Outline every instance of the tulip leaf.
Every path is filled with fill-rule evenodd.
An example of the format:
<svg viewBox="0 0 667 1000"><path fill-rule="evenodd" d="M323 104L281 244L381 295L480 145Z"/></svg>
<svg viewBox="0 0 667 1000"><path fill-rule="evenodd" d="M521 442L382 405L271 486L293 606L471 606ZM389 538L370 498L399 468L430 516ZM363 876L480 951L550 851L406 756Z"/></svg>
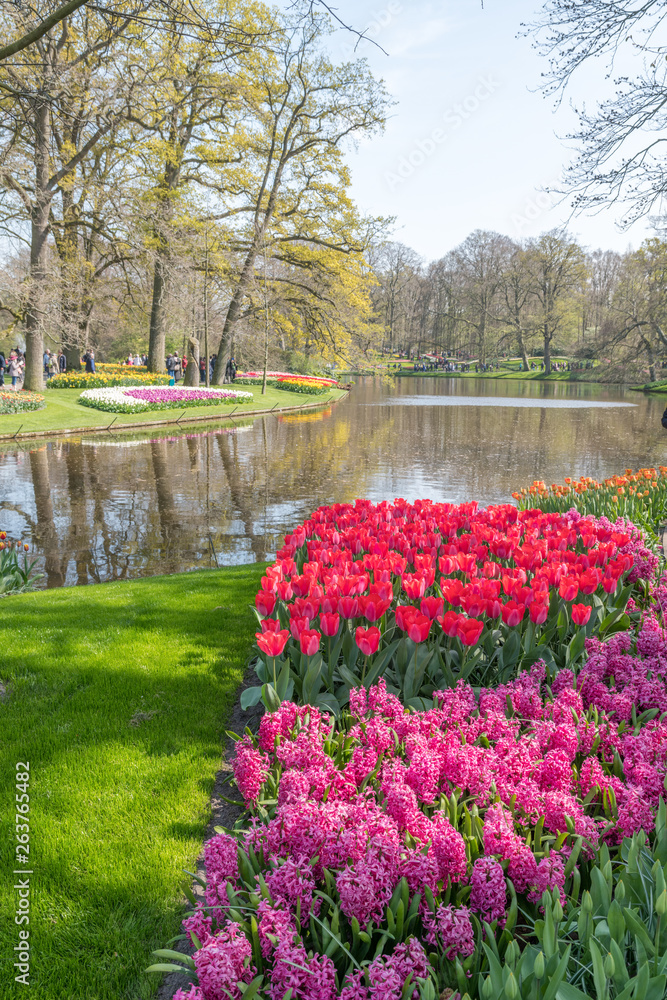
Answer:
<svg viewBox="0 0 667 1000"><path fill-rule="evenodd" d="M245 689L241 694L240 699L240 705L242 709L246 711L250 708L258 704L262 698L263 686L254 686Z"/></svg>

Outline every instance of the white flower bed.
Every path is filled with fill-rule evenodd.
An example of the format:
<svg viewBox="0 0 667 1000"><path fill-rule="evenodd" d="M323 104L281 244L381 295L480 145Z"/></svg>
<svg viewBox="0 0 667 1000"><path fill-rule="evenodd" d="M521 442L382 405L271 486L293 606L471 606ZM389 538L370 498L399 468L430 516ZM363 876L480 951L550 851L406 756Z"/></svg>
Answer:
<svg viewBox="0 0 667 1000"><path fill-rule="evenodd" d="M83 405L109 412L129 413L180 407L200 406L252 402L253 394L245 391L229 389L225 387L216 388L194 387L161 387L114 387L85 390L79 397L79 402Z"/></svg>

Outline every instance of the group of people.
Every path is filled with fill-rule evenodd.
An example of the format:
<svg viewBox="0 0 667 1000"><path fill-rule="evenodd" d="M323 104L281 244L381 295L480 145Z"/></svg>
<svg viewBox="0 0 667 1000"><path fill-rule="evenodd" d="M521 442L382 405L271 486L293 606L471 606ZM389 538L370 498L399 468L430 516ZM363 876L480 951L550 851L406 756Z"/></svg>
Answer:
<svg viewBox="0 0 667 1000"><path fill-rule="evenodd" d="M11 380L12 388L17 389L23 381L25 368L25 354L17 347L10 352L8 359L2 351L0 351L0 386L5 386L5 373Z"/></svg>
<svg viewBox="0 0 667 1000"><path fill-rule="evenodd" d="M172 354L169 354L166 359L166 366L168 374L173 377L175 382L185 375L188 363L187 356L180 357L177 351ZM224 382L232 382L236 379L237 367L234 359L232 356L227 363L225 373ZM201 357L199 361L199 379L200 383L206 383L206 357ZM217 354L213 354L208 358L209 368L209 380L213 378L215 368L217 360Z"/></svg>
<svg viewBox="0 0 667 1000"><path fill-rule="evenodd" d="M135 354L130 353L125 363L130 366L147 366L148 360L147 355L143 354L140 355L139 353Z"/></svg>
<svg viewBox="0 0 667 1000"><path fill-rule="evenodd" d="M67 366L66 356L62 347L57 353L46 349L43 354L43 359L44 373L47 380L57 374L65 373Z"/></svg>

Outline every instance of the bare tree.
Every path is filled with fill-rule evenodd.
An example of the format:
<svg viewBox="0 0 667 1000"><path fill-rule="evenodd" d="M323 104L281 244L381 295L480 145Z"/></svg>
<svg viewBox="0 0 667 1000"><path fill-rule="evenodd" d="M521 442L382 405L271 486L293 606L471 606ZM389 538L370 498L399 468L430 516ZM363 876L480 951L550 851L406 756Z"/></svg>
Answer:
<svg viewBox="0 0 667 1000"><path fill-rule="evenodd" d="M549 59L549 68L544 77L544 91L560 98L578 69L593 59L599 59L610 75L614 75L617 57L635 57L638 64L636 72L629 78L625 65L623 75L617 75L615 93L612 98L600 102L594 110L579 109L579 130L570 137L579 145L579 152L566 172L566 190L572 194L574 211L595 210L617 203L626 206L620 221L624 227L653 211L662 212L667 185L666 141L664 133L667 122L667 46L660 41L667 13L663 0L577 0L548 0L538 21L527 28L537 39L537 48Z"/></svg>

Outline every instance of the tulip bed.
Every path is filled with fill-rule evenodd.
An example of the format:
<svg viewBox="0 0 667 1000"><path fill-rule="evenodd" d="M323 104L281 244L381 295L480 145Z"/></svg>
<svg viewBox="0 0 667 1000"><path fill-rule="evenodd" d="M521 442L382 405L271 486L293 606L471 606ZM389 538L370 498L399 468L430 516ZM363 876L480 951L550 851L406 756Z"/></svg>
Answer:
<svg viewBox="0 0 667 1000"><path fill-rule="evenodd" d="M338 383L336 380L317 376L310 376L279 372L267 372L267 384L280 389L314 395L324 394L328 390L337 387ZM234 384L251 385L261 385L263 381L263 372L248 372L238 373Z"/></svg>
<svg viewBox="0 0 667 1000"><path fill-rule="evenodd" d="M647 537L657 542L656 528L667 519L667 467L628 469L621 475L615 474L600 482L590 477L583 476L578 480L566 478L564 484L553 484L549 487L541 480L534 481L530 487L524 487L512 495L520 509L538 507L542 510L564 512L572 508L599 516L603 515L615 519L620 515L629 519L640 527Z"/></svg>
<svg viewBox="0 0 667 1000"><path fill-rule="evenodd" d="M88 390L81 394L79 401L82 405L109 412L128 413L198 406L209 406L225 404L240 404L252 402L253 398L252 393L237 390L178 387L160 387L158 388L116 388Z"/></svg>
<svg viewBox="0 0 667 1000"><path fill-rule="evenodd" d="M45 398L43 394L27 390L13 391L15 390L0 388L0 414L13 414L28 411L33 411L43 409L45 405Z"/></svg>
<svg viewBox="0 0 667 1000"><path fill-rule="evenodd" d="M667 995L667 660L667 578L657 579L657 560L634 524L580 513L398 501L391 503L323 506L286 538L256 597L258 687L244 692L242 704L265 703L259 733L239 737L232 772L246 811L233 830L220 830L206 846L203 894L183 924L193 957L164 948L153 970L180 969L192 984L176 993L177 1000L335 1000L437 1000L442 997L521 1000L663 1000Z"/></svg>
<svg viewBox="0 0 667 1000"><path fill-rule="evenodd" d="M77 388L86 389L107 388L119 386L136 386L169 385L169 376L165 374L155 374L136 368L117 366L108 366L109 371L100 365L95 373L82 372L73 372L56 375L47 380L46 387L50 389L70 389Z"/></svg>

